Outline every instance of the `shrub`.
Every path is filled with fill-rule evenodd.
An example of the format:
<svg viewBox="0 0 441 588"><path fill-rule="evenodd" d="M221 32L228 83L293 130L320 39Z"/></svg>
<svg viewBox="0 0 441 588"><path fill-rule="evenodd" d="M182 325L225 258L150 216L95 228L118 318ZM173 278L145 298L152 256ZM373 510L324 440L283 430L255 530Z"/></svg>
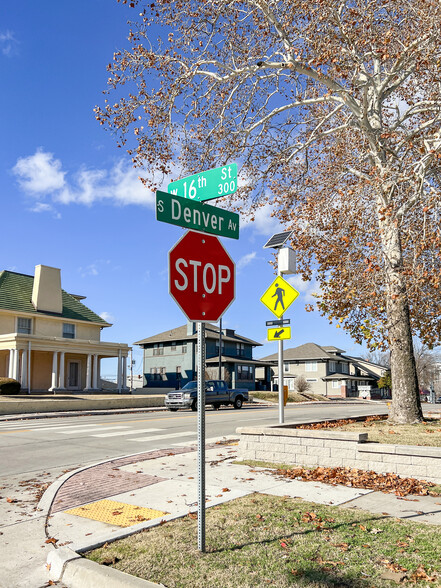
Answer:
<svg viewBox="0 0 441 588"><path fill-rule="evenodd" d="M20 382L12 378L0 377L0 395L14 394L18 394L20 392L21 386Z"/></svg>
<svg viewBox="0 0 441 588"><path fill-rule="evenodd" d="M312 389L311 388L311 384L310 383L306 381L305 376L301 375L295 379L294 385L297 392L301 394L307 392Z"/></svg>

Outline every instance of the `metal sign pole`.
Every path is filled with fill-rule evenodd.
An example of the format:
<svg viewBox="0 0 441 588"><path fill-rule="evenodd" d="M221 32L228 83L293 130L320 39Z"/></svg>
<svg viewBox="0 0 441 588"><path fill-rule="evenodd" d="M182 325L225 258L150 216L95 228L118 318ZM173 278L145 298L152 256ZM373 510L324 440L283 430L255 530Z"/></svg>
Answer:
<svg viewBox="0 0 441 588"><path fill-rule="evenodd" d="M279 424L284 424L284 400L283 379L283 341L279 339L278 346L278 377L279 399ZM280 270L278 270L278 276L282 277ZM283 322L283 313L280 318Z"/></svg>
<svg viewBox="0 0 441 588"><path fill-rule="evenodd" d="M206 363L205 358L206 354L205 343L205 323L197 322L197 340L198 348L197 371L197 405L198 413L197 417L198 427L198 550L205 553L205 371Z"/></svg>
<svg viewBox="0 0 441 588"><path fill-rule="evenodd" d="M279 339L278 346L278 372L279 372L278 376L279 398L279 424L284 424L284 400L283 379L284 381L283 374L283 341Z"/></svg>

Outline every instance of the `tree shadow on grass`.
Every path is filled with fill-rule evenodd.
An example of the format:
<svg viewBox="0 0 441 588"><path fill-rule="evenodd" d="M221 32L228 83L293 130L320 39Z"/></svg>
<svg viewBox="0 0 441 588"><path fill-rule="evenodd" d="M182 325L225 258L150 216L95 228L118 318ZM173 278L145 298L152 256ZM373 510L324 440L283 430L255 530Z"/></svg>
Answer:
<svg viewBox="0 0 441 588"><path fill-rule="evenodd" d="M317 557L306 564L297 566L290 571L286 570L288 583L294 586L305 586L353 588L371 588L375 579L372 575L366 574L366 578L360 577L354 577L353 573L347 573L339 566L343 565L337 562L322 560L317 552ZM238 551L247 547L269 545L278 541L294 539L300 536L337 531L362 524L372 523L395 518L390 515L373 515L372 517L338 523L330 523L324 528L319 529L313 528L300 529L291 533L274 533L272 537L257 541L249 541L231 546L214 549L207 549L207 553L221 553Z"/></svg>

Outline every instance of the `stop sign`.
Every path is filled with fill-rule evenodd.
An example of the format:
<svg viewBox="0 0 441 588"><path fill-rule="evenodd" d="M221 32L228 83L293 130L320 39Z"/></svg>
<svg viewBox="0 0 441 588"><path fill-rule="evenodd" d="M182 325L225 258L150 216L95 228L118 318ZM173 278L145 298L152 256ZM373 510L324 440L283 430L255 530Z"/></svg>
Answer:
<svg viewBox="0 0 441 588"><path fill-rule="evenodd" d="M188 230L169 252L169 292L189 320L202 322L206 321L217 322L235 298L235 264L217 237L210 235Z"/></svg>

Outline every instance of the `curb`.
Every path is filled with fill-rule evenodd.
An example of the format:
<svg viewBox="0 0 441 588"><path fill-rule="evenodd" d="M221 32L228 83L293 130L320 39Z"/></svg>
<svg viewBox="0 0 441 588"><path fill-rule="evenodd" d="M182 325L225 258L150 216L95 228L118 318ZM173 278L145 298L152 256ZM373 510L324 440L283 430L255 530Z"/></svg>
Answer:
<svg viewBox="0 0 441 588"><path fill-rule="evenodd" d="M104 585L108 588L122 588L127 587L152 588L164 585L150 582L124 573L113 568L104 566L84 558L77 552L67 547L55 547L47 556L47 566L49 570L49 580L54 581L62 581L72 588L94 588ZM54 499L61 486L71 477L83 471L113 460L106 459L68 472L53 482L43 495L37 506L35 517L48 517ZM86 551L102 545L101 541L99 544L82 549ZM128 454L120 457L128 457L137 454ZM146 452L138 452L142 454Z"/></svg>
<svg viewBox="0 0 441 588"><path fill-rule="evenodd" d="M47 567L49 571L49 579L56 582L61 581L71 588L94 588L104 585L108 588L159 588L167 588L162 584L158 584L124 573L119 570L96 563L83 557L79 552L86 552L100 547L109 540L107 535L98 538L91 544L76 546L77 551L66 547L54 547L47 557ZM79 468L63 475L51 484L38 503L35 516L48 518L51 506L58 491L68 479L80 472L119 458L137 456L131 453L117 458L107 459ZM161 523L148 521L123 530L118 534L112 537L111 542L137 533L142 530L156 526ZM172 520L184 517L188 514L187 510L163 517L164 521ZM196 512L196 507L190 512ZM230 438L237 438L234 434ZM144 450L138 454L145 454Z"/></svg>
<svg viewBox="0 0 441 588"><path fill-rule="evenodd" d="M100 408L95 409L91 408L81 408L69 410L62 410L46 412L24 412L20 413L16 412L0 414L0 422L5 421L34 419L64 417L70 417L84 415L97 415L95 416L110 414L139 413L164 411L168 409L162 404L155 406L136 407ZM326 401L307 401L299 403L289 403L289 407L308 405L314 405L316 406L323 405L327 406L339 404L345 405L378 404L384 402L380 400L356 400L342 401L333 399ZM279 403L260 399L256 399L245 404L276 407Z"/></svg>
<svg viewBox="0 0 441 588"><path fill-rule="evenodd" d="M27 420L64 417L83 416L97 416L111 414L132 414L150 412L164 411L167 409L162 406L156 406L158 407L130 408L101 409L91 410L78 410L53 412L25 413L0 414L0 422L4 421Z"/></svg>
<svg viewBox="0 0 441 588"><path fill-rule="evenodd" d="M123 588L127 587L140 588L150 588L161 587L165 588L164 585L155 583L135 577L113 568L104 566L90 560L85 559L67 547L63 547L54 550L48 555L47 562L49 569L49 578L53 581L62 581L67 584L70 588L95 588L99 586L106 586L106 588Z"/></svg>

